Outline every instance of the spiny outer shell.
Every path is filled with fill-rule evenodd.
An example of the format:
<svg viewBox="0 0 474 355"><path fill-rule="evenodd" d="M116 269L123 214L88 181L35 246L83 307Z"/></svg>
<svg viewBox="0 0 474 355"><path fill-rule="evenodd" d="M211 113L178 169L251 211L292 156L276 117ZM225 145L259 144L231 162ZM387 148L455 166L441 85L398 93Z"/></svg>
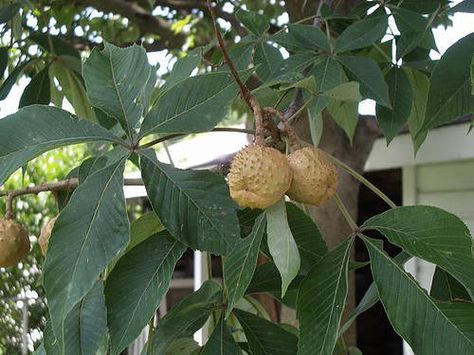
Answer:
<svg viewBox="0 0 474 355"><path fill-rule="evenodd" d="M48 248L50 236L55 223L58 217L56 216L50 220L42 227L40 235L38 242L43 255L46 256Z"/></svg>
<svg viewBox="0 0 474 355"><path fill-rule="evenodd" d="M338 175L336 168L327 158L325 154L322 150L312 147L305 147L294 152L288 156L288 160L293 173L293 179L290 188L287 193L290 198L298 202L310 204L319 206L333 197L337 189Z"/></svg>
<svg viewBox="0 0 474 355"><path fill-rule="evenodd" d="M19 261L27 255L30 249L30 243L27 231L20 225L11 219L0 219L0 267L8 267L16 265Z"/></svg>
<svg viewBox="0 0 474 355"><path fill-rule="evenodd" d="M250 145L239 151L232 161L230 172L228 175L228 181L231 197L242 207L258 208L263 209L272 205L280 200L288 189L291 183L292 175L286 156L273 148L254 145Z"/></svg>

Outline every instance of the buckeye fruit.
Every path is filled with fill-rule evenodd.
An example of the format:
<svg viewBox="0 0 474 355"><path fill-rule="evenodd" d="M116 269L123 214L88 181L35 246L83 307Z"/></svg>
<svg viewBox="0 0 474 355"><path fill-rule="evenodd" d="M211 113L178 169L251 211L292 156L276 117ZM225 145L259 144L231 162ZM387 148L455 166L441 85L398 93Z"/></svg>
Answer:
<svg viewBox="0 0 474 355"><path fill-rule="evenodd" d="M27 231L22 226L18 224L12 219L0 219L0 267L8 267L16 265L19 261L27 255L30 249L30 243Z"/></svg>
<svg viewBox="0 0 474 355"><path fill-rule="evenodd" d="M323 151L317 148L311 147L305 147L290 154L288 157L289 164L293 173L293 180L287 194L290 198L298 202L310 204L318 206L331 199L335 194L337 188L338 176L336 168L328 159Z"/></svg>
<svg viewBox="0 0 474 355"><path fill-rule="evenodd" d="M38 242L43 255L46 256L48 248L50 236L55 223L58 217L56 216L48 221L42 228Z"/></svg>
<svg viewBox="0 0 474 355"><path fill-rule="evenodd" d="M256 145L249 145L238 152L231 163L231 167L228 177L228 183L231 197L242 207L258 208L263 209L273 205L281 199L290 186L292 178L292 173L288 161L284 155L274 148Z"/></svg>

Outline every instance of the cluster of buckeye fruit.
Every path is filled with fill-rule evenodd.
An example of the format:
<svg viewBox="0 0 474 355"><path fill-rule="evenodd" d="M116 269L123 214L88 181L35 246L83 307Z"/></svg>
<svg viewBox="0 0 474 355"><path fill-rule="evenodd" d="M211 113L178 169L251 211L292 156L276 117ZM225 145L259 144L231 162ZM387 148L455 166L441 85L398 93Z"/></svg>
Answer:
<svg viewBox="0 0 474 355"><path fill-rule="evenodd" d="M10 267L19 263L21 259L27 256L30 249L30 243L28 233L26 229L11 218L7 218L3 219L0 219L0 267ZM38 242L42 252L46 256L50 235L57 217L55 217L43 226Z"/></svg>
<svg viewBox="0 0 474 355"><path fill-rule="evenodd" d="M228 175L228 181L231 197L242 207L258 208L264 209L278 202L285 194L291 199L298 202L319 206L333 197L336 191L338 179L336 168L328 159L323 151L314 147L306 147L299 149L288 155L283 154L275 148L252 144L239 151L232 161L230 171Z"/></svg>

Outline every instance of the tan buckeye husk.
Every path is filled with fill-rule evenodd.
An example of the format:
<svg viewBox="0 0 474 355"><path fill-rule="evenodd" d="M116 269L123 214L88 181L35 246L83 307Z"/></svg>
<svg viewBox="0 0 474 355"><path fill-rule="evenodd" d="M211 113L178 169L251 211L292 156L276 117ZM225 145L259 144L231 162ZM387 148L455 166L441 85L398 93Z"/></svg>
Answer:
<svg viewBox="0 0 474 355"><path fill-rule="evenodd" d="M291 183L292 175L288 161L284 155L274 148L255 145L249 145L237 153L232 162L230 172L228 175L228 182L231 197L242 207L258 208L263 209L268 207L274 204L280 200L288 189Z"/></svg>
<svg viewBox="0 0 474 355"><path fill-rule="evenodd" d="M50 236L55 223L58 217L59 216L56 216L48 221L42 228L38 242L43 255L46 256L48 248Z"/></svg>
<svg viewBox="0 0 474 355"><path fill-rule="evenodd" d="M311 147L306 147L293 152L288 156L288 160L293 173L293 179L287 194L291 199L299 202L318 206L330 200L335 194L338 182L338 175L336 167L330 162L323 151L317 148Z"/></svg>
<svg viewBox="0 0 474 355"><path fill-rule="evenodd" d="M0 219L0 267L8 267L16 265L23 258L27 255L30 249L30 243L27 231L12 219Z"/></svg>

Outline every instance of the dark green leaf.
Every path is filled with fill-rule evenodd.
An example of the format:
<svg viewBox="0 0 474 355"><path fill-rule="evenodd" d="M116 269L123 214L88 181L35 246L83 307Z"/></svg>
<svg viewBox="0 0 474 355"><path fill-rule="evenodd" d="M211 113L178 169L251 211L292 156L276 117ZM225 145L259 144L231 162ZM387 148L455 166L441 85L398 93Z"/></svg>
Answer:
<svg viewBox="0 0 474 355"><path fill-rule="evenodd" d="M323 33L320 28L309 25L295 24L289 24L288 27L289 34L293 36L296 40L296 43L303 48L313 50L322 50L330 53L331 49L326 34Z"/></svg>
<svg viewBox="0 0 474 355"><path fill-rule="evenodd" d="M433 277L430 292L430 296L440 301L456 301L462 300L471 301L471 298L464 287L454 278L446 272L440 268L436 267Z"/></svg>
<svg viewBox="0 0 474 355"><path fill-rule="evenodd" d="M140 164L146 189L154 210L160 218L163 224L173 236L187 245L197 249L210 251L215 254L225 255L229 253L240 238L240 230L234 203L230 198L227 185L223 177L208 171L181 170L160 162L156 158L154 151L149 150L141 154Z"/></svg>
<svg viewBox="0 0 474 355"><path fill-rule="evenodd" d="M437 64L432 74L425 117L422 128L417 134L421 134L436 126L450 121L465 114L474 112L474 99L471 93L470 70L471 63L474 50L474 33L461 39L448 49Z"/></svg>
<svg viewBox="0 0 474 355"><path fill-rule="evenodd" d="M230 331L226 324L225 319L224 312L219 320L219 321L206 344L203 348L200 355L238 355L243 354L239 347L234 340Z"/></svg>
<svg viewBox="0 0 474 355"><path fill-rule="evenodd" d="M9 94L11 89L16 82L18 78L23 72L23 71L28 64L32 63L32 59L27 61L18 63L14 69L10 72L8 77L5 79L0 87L0 101L5 99L8 95Z"/></svg>
<svg viewBox="0 0 474 355"><path fill-rule="evenodd" d="M449 302L437 303L428 296L425 290L420 287L413 278L391 259L383 250L381 241L378 242L364 237L364 241L369 251L372 272L379 295L388 317L396 332L402 336L409 344L416 354L442 355L455 353L469 355L474 353L474 304L465 302L461 303L453 303Z"/></svg>
<svg viewBox="0 0 474 355"><path fill-rule="evenodd" d="M166 294L175 265L186 249L182 243L172 237L166 230L147 239L136 246L121 258L107 279L105 292L108 312L108 325L110 333L111 347L111 354L118 354L136 338L154 315L164 295Z"/></svg>
<svg viewBox="0 0 474 355"><path fill-rule="evenodd" d="M346 301L348 286L348 266L353 239L347 240L331 251L318 263L311 270L300 285L297 303L297 316L300 323L300 339L298 345L298 354L332 354L339 334L339 327Z"/></svg>
<svg viewBox="0 0 474 355"><path fill-rule="evenodd" d="M144 120L139 136L143 137L151 133L185 133L200 132L210 130L226 116L229 107L238 92L238 87L232 76L229 72L212 72L207 74L191 77L181 81L172 87L161 96L147 115ZM240 75L244 81L251 72L247 71Z"/></svg>
<svg viewBox="0 0 474 355"><path fill-rule="evenodd" d="M252 232L247 238L238 240L236 244L228 256L224 258L223 264L224 280L227 292L227 299L226 317L229 315L237 301L244 295L246 290L249 285L256 267L258 254L266 225L265 214L262 213L256 220Z"/></svg>
<svg viewBox="0 0 474 355"><path fill-rule="evenodd" d="M46 66L34 76L24 90L19 102L19 108L30 105L35 104L43 104L47 105L50 101L50 87L49 70L49 66Z"/></svg>
<svg viewBox="0 0 474 355"><path fill-rule="evenodd" d="M248 312L237 309L235 308L234 313L242 327L244 331L248 341L250 352L253 355L289 355L296 354L298 338L293 334L285 330L276 324Z"/></svg>
<svg viewBox="0 0 474 355"><path fill-rule="evenodd" d="M385 15L379 16L369 17L356 22L345 29L343 33L337 38L334 51L338 53L349 51L370 46L374 43L380 41L386 32L388 24L388 17Z"/></svg>
<svg viewBox="0 0 474 355"><path fill-rule="evenodd" d="M281 291L281 278L279 274L278 270L273 262L269 262L257 266L253 275L253 277L248 287L247 294L268 292L270 293L279 294ZM298 274L288 287L288 292L297 290L301 281L304 277L299 275Z"/></svg>
<svg viewBox="0 0 474 355"><path fill-rule="evenodd" d="M196 355L200 353L198 352L201 348L197 342L193 338L187 337L189 338L178 338L171 342L166 350L165 355ZM142 352L143 355L147 354L146 353L146 347Z"/></svg>
<svg viewBox="0 0 474 355"><path fill-rule="evenodd" d="M75 190L69 202L62 211L54 226L49 244L48 254L44 268L44 281L53 328L62 353L63 352L65 332L64 323L67 315L92 287L109 262L125 248L129 240L129 225L123 190L123 175L125 158L109 165L104 168L93 173Z"/></svg>
<svg viewBox="0 0 474 355"><path fill-rule="evenodd" d="M357 306L350 314L345 324L341 328L340 333L342 334L348 329L358 316L371 308L379 301L379 298L376 286L373 281L370 286L365 293L363 297ZM394 261L403 266L412 256L406 252L402 252L394 258Z"/></svg>
<svg viewBox="0 0 474 355"><path fill-rule="evenodd" d="M325 92L338 86L346 80L343 69L339 63L330 56L326 56L316 64L312 72L312 74L316 80L317 88L318 92ZM329 103L329 98L324 96L319 95L312 100L308 108L312 117L316 117Z"/></svg>
<svg viewBox="0 0 474 355"><path fill-rule="evenodd" d="M55 55L63 56L64 55L72 56L80 59L80 55L77 49L69 42L65 41L60 38L49 33L35 33L30 35L29 39L36 43L40 46L45 50L51 53L55 52ZM51 42L53 46L52 50L50 46Z"/></svg>
<svg viewBox="0 0 474 355"><path fill-rule="evenodd" d="M242 9L238 9L235 14L236 17L249 31L257 36L261 36L263 34L268 30L270 26L270 22L268 18L264 15L259 14L255 12L250 12Z"/></svg>
<svg viewBox="0 0 474 355"><path fill-rule="evenodd" d="M254 63L259 66L257 70L257 74L262 81L264 82L276 76L283 61L283 57L279 49L265 42L263 42L256 46L254 58Z"/></svg>
<svg viewBox="0 0 474 355"><path fill-rule="evenodd" d="M438 208L427 206L406 206L393 209L371 218L363 224L363 229L374 229L385 235L389 241L399 246L409 253L433 263L439 266L450 273L464 285L470 294L474 296L474 266L473 241L465 224L456 216Z"/></svg>
<svg viewBox="0 0 474 355"><path fill-rule="evenodd" d="M311 217L295 205L287 201L286 206L289 226L299 251L301 259L301 271L307 273L327 252L327 246L317 226L314 222Z"/></svg>
<svg viewBox="0 0 474 355"><path fill-rule="evenodd" d="M194 69L198 66L201 61L200 52L190 52L185 56L177 60L172 69L167 77L164 85L160 89L160 96L170 88L178 83L183 80L189 78Z"/></svg>
<svg viewBox="0 0 474 355"><path fill-rule="evenodd" d="M6 47L0 47L0 79L2 79L5 71L8 65L8 48Z"/></svg>
<svg viewBox="0 0 474 355"><path fill-rule="evenodd" d="M69 113L57 108L46 106L35 105L22 108L17 112L0 120L0 165L0 184L14 172L30 160L49 150L62 146L93 141L121 142L119 139L103 128L85 120L80 120Z"/></svg>
<svg viewBox="0 0 474 355"><path fill-rule="evenodd" d="M272 206L268 207L265 211L267 218L267 242L272 258L280 273L282 281L281 295L284 296L290 283L298 274L300 268L301 262L298 248L288 224L285 202L282 200Z"/></svg>
<svg viewBox="0 0 474 355"><path fill-rule="evenodd" d="M379 125L386 138L388 145L407 122L411 111L412 101L413 97L410 82L404 70L400 68L395 67L390 70L386 76L386 82L388 83L389 89L390 100L393 104L391 109L377 104L376 110L376 114Z"/></svg>
<svg viewBox="0 0 474 355"><path fill-rule="evenodd" d="M14 16L19 12L20 7L21 7L19 3L12 3L14 4L9 4L5 5L0 8L0 24L6 23L7 22Z"/></svg>
<svg viewBox="0 0 474 355"><path fill-rule="evenodd" d="M119 122L130 137L134 136L134 129L143 112L143 106L135 101L141 95L145 87L144 85L148 80L151 70L145 51L142 47L136 45L126 48L119 48L107 43L103 51L93 50L89 57L84 64L83 73L89 99L93 106L100 109L110 116L114 118Z"/></svg>
<svg viewBox="0 0 474 355"><path fill-rule="evenodd" d="M450 14L451 13L460 12L470 13L474 13L474 3L470 0L464 0L464 1L449 9Z"/></svg>
<svg viewBox="0 0 474 355"><path fill-rule="evenodd" d="M212 281L206 281L199 290L187 296L172 308L160 321L149 344L148 355L162 355L174 339L178 338L191 336L204 325L210 314L213 309L217 308L222 301L222 291L218 284Z"/></svg>
<svg viewBox="0 0 474 355"><path fill-rule="evenodd" d="M390 97L388 87L384 80L382 72L376 63L372 60L368 58L351 56L353 57L346 56L338 57L338 59L349 71L352 75L361 85L361 92L364 97L368 97L374 99L377 103L391 109Z"/></svg>

